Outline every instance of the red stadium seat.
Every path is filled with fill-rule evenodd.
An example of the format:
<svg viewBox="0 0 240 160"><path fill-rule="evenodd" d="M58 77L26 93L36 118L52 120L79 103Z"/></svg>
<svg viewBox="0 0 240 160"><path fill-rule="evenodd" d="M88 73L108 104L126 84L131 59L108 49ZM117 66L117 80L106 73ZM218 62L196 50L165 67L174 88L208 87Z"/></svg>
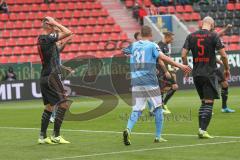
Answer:
<svg viewBox="0 0 240 160"><path fill-rule="evenodd" d="M231 11L235 10L235 5L232 3L228 3L226 7L228 11L229 10Z"/></svg>
<svg viewBox="0 0 240 160"><path fill-rule="evenodd" d="M18 38L17 43L18 45L23 46L27 43L24 42L26 41L25 38Z"/></svg>
<svg viewBox="0 0 240 160"><path fill-rule="evenodd" d="M3 30L1 34L1 37L4 38L9 38L10 36L10 32L7 30Z"/></svg>
<svg viewBox="0 0 240 160"><path fill-rule="evenodd" d="M93 6L94 9L101 9L102 7L102 5L98 2L96 3L94 3Z"/></svg>
<svg viewBox="0 0 240 160"><path fill-rule="evenodd" d="M3 49L1 48L6 46L6 39L0 39L0 48L1 46L0 50L1 50Z"/></svg>
<svg viewBox="0 0 240 160"><path fill-rule="evenodd" d="M193 9L191 5L185 5L185 12L193 12Z"/></svg>
<svg viewBox="0 0 240 160"><path fill-rule="evenodd" d="M3 30L4 28L4 22L1 22L0 20L0 30Z"/></svg>
<svg viewBox="0 0 240 160"><path fill-rule="evenodd" d="M11 33L11 37L19 37L21 33L21 31L19 30L12 30Z"/></svg>
<svg viewBox="0 0 240 160"><path fill-rule="evenodd" d="M168 12L167 7L160 6L159 9L161 14L166 14Z"/></svg>
<svg viewBox="0 0 240 160"><path fill-rule="evenodd" d="M13 54L22 54L22 48L17 46L18 47L14 47L13 50Z"/></svg>
<svg viewBox="0 0 240 160"><path fill-rule="evenodd" d="M230 37L229 42L232 43L238 43L240 39L239 36L235 35L234 35Z"/></svg>
<svg viewBox="0 0 240 160"><path fill-rule="evenodd" d="M42 22L39 20L35 20L33 23L33 27L36 28L40 28L42 26Z"/></svg>
<svg viewBox="0 0 240 160"><path fill-rule="evenodd" d="M22 55L23 56L19 56L18 62L22 63L27 62L28 62L29 58L28 56Z"/></svg>
<svg viewBox="0 0 240 160"><path fill-rule="evenodd" d="M240 3L236 3L235 9L238 10L240 10Z"/></svg>
<svg viewBox="0 0 240 160"><path fill-rule="evenodd" d="M182 5L177 5L176 8L176 12L182 13L186 11L185 10Z"/></svg>
<svg viewBox="0 0 240 160"><path fill-rule="evenodd" d="M31 51L33 51L31 47L27 46L26 45L23 49L23 53L26 54L32 54L33 52Z"/></svg>
<svg viewBox="0 0 240 160"><path fill-rule="evenodd" d="M0 62L1 64L8 63L8 58L5 56L0 56Z"/></svg>
<svg viewBox="0 0 240 160"><path fill-rule="evenodd" d="M6 14L1 13L0 17L0 21L7 21L9 18L10 17Z"/></svg>
<svg viewBox="0 0 240 160"><path fill-rule="evenodd" d="M27 28L32 28L32 22L30 21L25 21L25 23L23 25L24 28L29 29Z"/></svg>
<svg viewBox="0 0 240 160"><path fill-rule="evenodd" d="M31 11L35 12L39 11L39 8L40 6L36 4L33 4L31 8Z"/></svg>
<svg viewBox="0 0 240 160"><path fill-rule="evenodd" d="M7 21L5 25L5 28L8 29L14 29L15 27L14 22L10 21Z"/></svg>
<svg viewBox="0 0 240 160"><path fill-rule="evenodd" d="M111 33L113 29L112 26L106 25L104 28L104 32L110 33L110 31Z"/></svg>
<svg viewBox="0 0 240 160"><path fill-rule="evenodd" d="M40 10L43 11L48 11L49 8L48 8L47 4L44 4L44 3L40 5Z"/></svg>
<svg viewBox="0 0 240 160"><path fill-rule="evenodd" d="M49 10L53 11L57 10L57 7L55 3L51 3L49 6Z"/></svg>
<svg viewBox="0 0 240 160"><path fill-rule="evenodd" d="M6 55L11 55L12 53L12 48L10 47L5 47L3 50L3 54Z"/></svg>
<svg viewBox="0 0 240 160"><path fill-rule="evenodd" d="M115 25L113 29L114 32L121 32L121 27L119 25Z"/></svg>
<svg viewBox="0 0 240 160"><path fill-rule="evenodd" d="M111 25L115 23L114 19L112 17L108 17L106 20L106 24L107 24Z"/></svg>
<svg viewBox="0 0 240 160"><path fill-rule="evenodd" d="M68 3L67 5L67 9L70 10L74 10L75 8L75 3Z"/></svg>
<svg viewBox="0 0 240 160"><path fill-rule="evenodd" d="M10 16L10 20L14 21L18 19L18 13L11 13Z"/></svg>
<svg viewBox="0 0 240 160"><path fill-rule="evenodd" d="M59 8L57 9L62 11L66 9L64 8L67 8L65 3L59 3L57 8Z"/></svg>
<svg viewBox="0 0 240 160"><path fill-rule="evenodd" d="M239 50L240 49L238 44L230 44L229 46L229 50Z"/></svg>
<svg viewBox="0 0 240 160"><path fill-rule="evenodd" d="M199 13L192 13L192 20L197 21L201 20L201 17Z"/></svg>
<svg viewBox="0 0 240 160"><path fill-rule="evenodd" d="M29 12L30 8L30 5L27 5L25 4L21 6L20 11L25 12Z"/></svg>
<svg viewBox="0 0 240 160"><path fill-rule="evenodd" d="M16 29L22 29L23 27L23 21L15 21L15 25L14 25Z"/></svg>
<svg viewBox="0 0 240 160"><path fill-rule="evenodd" d="M134 3L134 1L130 0L126 0L125 3L126 7L129 8L133 7Z"/></svg>
<svg viewBox="0 0 240 160"><path fill-rule="evenodd" d="M183 13L182 16L183 20L186 21L191 21L192 20L192 16L191 18L190 14L186 13Z"/></svg>
<svg viewBox="0 0 240 160"><path fill-rule="evenodd" d="M175 8L172 6L168 6L168 12L171 14L175 13Z"/></svg>
<svg viewBox="0 0 240 160"><path fill-rule="evenodd" d="M18 12L17 19L17 20L21 20L22 21L28 18L25 13L21 13L23 12L19 13ZM28 15L31 16L31 14Z"/></svg>
<svg viewBox="0 0 240 160"><path fill-rule="evenodd" d="M79 11L75 10L73 13L73 17L76 18L82 17L81 16L81 11Z"/></svg>
<svg viewBox="0 0 240 160"><path fill-rule="evenodd" d="M65 17L63 18L71 18L72 16L72 11L65 11L63 16Z"/></svg>
<svg viewBox="0 0 240 160"><path fill-rule="evenodd" d="M93 42L97 42L101 41L100 36L100 34L95 34L93 35L92 36Z"/></svg>
<svg viewBox="0 0 240 160"><path fill-rule="evenodd" d="M96 25L94 29L94 32L97 33L102 33L103 29L103 27L98 25Z"/></svg>

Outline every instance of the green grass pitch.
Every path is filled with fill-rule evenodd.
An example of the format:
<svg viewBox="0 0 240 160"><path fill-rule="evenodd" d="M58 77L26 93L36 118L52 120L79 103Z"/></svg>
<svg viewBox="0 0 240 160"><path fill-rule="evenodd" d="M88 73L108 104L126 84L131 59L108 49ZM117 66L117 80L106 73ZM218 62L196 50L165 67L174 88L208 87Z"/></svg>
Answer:
<svg viewBox="0 0 240 160"><path fill-rule="evenodd" d="M168 105L174 114L165 118L163 136L169 142L153 144L155 128L153 119L149 118L146 110L144 115L136 125L133 131L136 132L131 136L132 146L124 146L122 142L122 131L126 125L126 115L130 113L131 109L127 104L120 100L117 108L111 112L99 118L83 122L64 122L63 127L62 134L67 140L71 141L71 144L63 145L38 145L37 142L39 132L40 120L43 108L41 100L13 102L0 102L0 160L34 160L47 159L51 160L64 159L105 160L155 160L159 159L176 160L239 160L240 136L240 96L239 98L240 88L229 88L229 106L237 111L235 114L224 114L220 112L221 100L216 100L214 107L214 113L212 121L209 128L209 133L219 137L209 140L199 140L196 135L198 130L197 114L200 103L196 91L192 90L182 91L177 92ZM92 109L98 105L100 101L87 98L77 98L72 106L72 112L81 112ZM49 136L52 131L48 130ZM52 123L49 127L52 128Z"/></svg>

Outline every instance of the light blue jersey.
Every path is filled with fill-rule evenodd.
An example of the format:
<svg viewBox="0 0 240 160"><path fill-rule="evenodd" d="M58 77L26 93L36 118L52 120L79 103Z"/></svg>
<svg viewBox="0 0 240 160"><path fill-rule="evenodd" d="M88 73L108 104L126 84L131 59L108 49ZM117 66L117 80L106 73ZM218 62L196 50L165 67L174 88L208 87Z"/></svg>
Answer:
<svg viewBox="0 0 240 160"><path fill-rule="evenodd" d="M158 82L156 74L156 63L160 53L159 54L160 49L157 44L147 40L140 40L140 41L133 43L130 49L131 51L130 63L131 73L131 82L132 86L158 86Z"/></svg>

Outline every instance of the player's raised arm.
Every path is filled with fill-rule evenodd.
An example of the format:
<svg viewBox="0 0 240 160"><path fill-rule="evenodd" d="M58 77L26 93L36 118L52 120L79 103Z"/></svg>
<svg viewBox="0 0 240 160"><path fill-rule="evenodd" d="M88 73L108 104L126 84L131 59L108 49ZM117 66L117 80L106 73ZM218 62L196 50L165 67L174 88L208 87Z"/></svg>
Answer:
<svg viewBox="0 0 240 160"><path fill-rule="evenodd" d="M57 45L59 52L62 52L65 47L69 42L70 44L71 39L72 41L72 36L70 36L66 38L67 39L62 42L58 42Z"/></svg>
<svg viewBox="0 0 240 160"><path fill-rule="evenodd" d="M52 25L58 27L58 28L60 31L58 33L58 40L61 40L72 35L73 34L70 30L59 23L51 17L46 17L45 19L49 20L46 22L46 23L50 25Z"/></svg>
<svg viewBox="0 0 240 160"><path fill-rule="evenodd" d="M233 25L229 24L228 25L218 32L218 34L220 37L224 35L224 33L229 29L233 27L231 26Z"/></svg>

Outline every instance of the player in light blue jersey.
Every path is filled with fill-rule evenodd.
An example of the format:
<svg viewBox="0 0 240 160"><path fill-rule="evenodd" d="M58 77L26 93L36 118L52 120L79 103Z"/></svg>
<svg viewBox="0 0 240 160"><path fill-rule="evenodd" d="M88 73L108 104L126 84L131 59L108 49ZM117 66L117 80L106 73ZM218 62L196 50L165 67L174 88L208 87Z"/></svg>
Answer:
<svg viewBox="0 0 240 160"><path fill-rule="evenodd" d="M151 28L147 26L142 26L141 32L142 40L133 43L130 49L130 57L131 79L132 91L133 109L128 121L126 129L123 133L123 140L125 145L131 145L130 139L130 135L133 128L139 117L141 116L142 112L145 108L147 100L153 102L154 109L156 132L156 136L154 142L160 142L167 141L161 137L161 132L163 124L162 102L160 90L156 73L156 64L157 60L161 60L181 69L187 74L187 73L191 72L191 68L185 65L174 62L171 58L164 55L159 48L158 45L150 41L152 38L152 33Z"/></svg>

